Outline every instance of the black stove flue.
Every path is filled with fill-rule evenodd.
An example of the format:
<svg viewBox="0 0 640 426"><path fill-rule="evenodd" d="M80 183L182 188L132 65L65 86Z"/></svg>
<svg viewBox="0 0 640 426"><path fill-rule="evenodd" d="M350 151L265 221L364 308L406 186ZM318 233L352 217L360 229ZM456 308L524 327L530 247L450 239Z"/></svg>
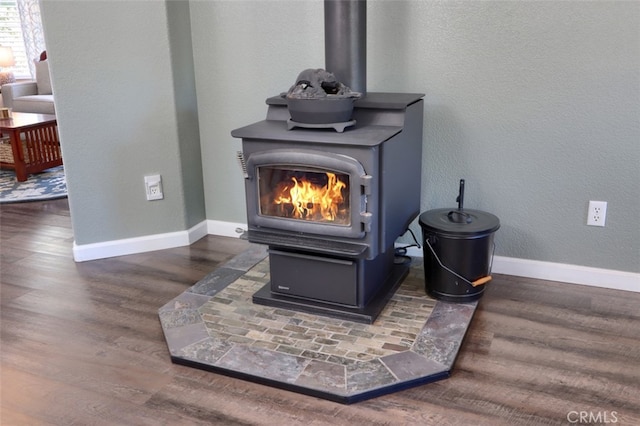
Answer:
<svg viewBox="0 0 640 426"><path fill-rule="evenodd" d="M419 213L423 106L422 94L370 93L355 103L353 118L357 124L340 133L332 129L288 129L289 115L285 99L279 96L267 99L268 108L266 120L232 131L232 136L242 138L242 157L246 165L245 184L249 241L269 245L271 282L254 296L255 303L323 314L366 323L373 322L408 271L408 266L394 263L394 243ZM306 179L307 186L328 194L328 182L337 183L338 201L324 214L319 213L322 203L315 198L292 199L293 191L302 190ZM277 188L289 190L285 196L274 194Z"/></svg>
<svg viewBox="0 0 640 426"><path fill-rule="evenodd" d="M367 6L365 0L325 0L324 7L325 68L334 74L338 80L353 90L364 94L367 90L366 72Z"/></svg>

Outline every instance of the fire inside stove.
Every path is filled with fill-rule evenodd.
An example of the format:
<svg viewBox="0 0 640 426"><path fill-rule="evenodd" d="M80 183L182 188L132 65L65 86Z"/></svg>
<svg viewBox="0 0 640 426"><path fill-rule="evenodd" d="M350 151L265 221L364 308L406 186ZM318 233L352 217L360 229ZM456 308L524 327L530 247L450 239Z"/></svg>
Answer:
<svg viewBox="0 0 640 426"><path fill-rule="evenodd" d="M258 174L259 180L260 214L265 216L350 226L351 215L349 203L349 175L341 173L312 169L268 166L259 168Z"/></svg>

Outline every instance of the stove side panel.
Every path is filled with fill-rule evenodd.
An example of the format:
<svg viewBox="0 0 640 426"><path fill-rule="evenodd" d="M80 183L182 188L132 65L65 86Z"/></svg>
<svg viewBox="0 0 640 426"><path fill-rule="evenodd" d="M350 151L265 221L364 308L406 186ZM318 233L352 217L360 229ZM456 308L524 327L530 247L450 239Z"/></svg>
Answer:
<svg viewBox="0 0 640 426"><path fill-rule="evenodd" d="M382 199L380 216L381 222L381 251L384 251L393 245L398 237L405 233L410 223L416 218L420 211L422 147L423 139L423 118L424 102L420 100L406 107L405 126L401 132L381 145L381 166L382 170L380 187Z"/></svg>

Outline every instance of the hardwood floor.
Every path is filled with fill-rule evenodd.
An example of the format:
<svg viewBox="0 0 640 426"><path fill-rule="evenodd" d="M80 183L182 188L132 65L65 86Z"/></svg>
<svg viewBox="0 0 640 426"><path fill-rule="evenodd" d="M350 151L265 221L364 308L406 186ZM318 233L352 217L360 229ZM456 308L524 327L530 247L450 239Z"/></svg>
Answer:
<svg viewBox="0 0 640 426"><path fill-rule="evenodd" d="M57 201L6 205L0 207L1 388L0 425L152 425L163 424L284 425L401 424L422 425L615 424L640 425L640 294L506 276L496 276L484 295L460 351L451 377L445 380L348 406L173 364L171 363L156 311L216 267L248 247L243 240L209 236L188 247L75 264L71 254L73 238L66 199Z"/></svg>

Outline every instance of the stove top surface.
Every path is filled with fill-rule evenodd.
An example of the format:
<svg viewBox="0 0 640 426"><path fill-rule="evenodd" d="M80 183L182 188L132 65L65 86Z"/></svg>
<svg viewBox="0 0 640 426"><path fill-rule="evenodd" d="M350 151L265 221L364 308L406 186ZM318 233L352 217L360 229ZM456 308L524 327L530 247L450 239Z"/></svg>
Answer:
<svg viewBox="0 0 640 426"><path fill-rule="evenodd" d="M231 132L232 137L247 139L274 140L286 142L292 142L297 144L306 142L311 143L368 146L377 146L388 140L403 130L402 126L388 126L372 125L362 126L356 125L346 129L342 132L336 132L333 128L317 129L296 128L289 131L287 120L264 120L235 130Z"/></svg>

